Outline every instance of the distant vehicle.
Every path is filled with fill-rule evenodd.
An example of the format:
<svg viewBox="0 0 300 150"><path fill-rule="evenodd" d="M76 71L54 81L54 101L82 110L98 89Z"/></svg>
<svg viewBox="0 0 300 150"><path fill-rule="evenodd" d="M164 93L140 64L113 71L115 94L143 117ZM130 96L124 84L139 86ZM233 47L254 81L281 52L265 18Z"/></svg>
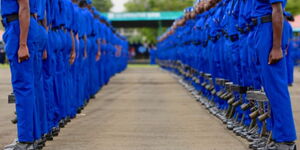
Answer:
<svg viewBox="0 0 300 150"><path fill-rule="evenodd" d="M5 43L2 41L0 41L0 64L4 64L5 62L6 57L5 56L5 49L4 51Z"/></svg>

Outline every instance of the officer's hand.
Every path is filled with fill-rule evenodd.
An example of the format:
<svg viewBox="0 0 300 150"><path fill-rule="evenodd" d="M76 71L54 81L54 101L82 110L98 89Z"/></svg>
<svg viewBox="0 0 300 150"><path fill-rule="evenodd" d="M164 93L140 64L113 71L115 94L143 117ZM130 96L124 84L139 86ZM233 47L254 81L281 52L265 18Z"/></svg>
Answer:
<svg viewBox="0 0 300 150"><path fill-rule="evenodd" d="M71 54L69 62L70 64L74 64L76 56L76 52L72 51L74 52L71 52Z"/></svg>
<svg viewBox="0 0 300 150"><path fill-rule="evenodd" d="M270 65L275 64L280 61L283 57L283 53L281 48L273 48L270 53L269 56L269 60L268 64Z"/></svg>
<svg viewBox="0 0 300 150"><path fill-rule="evenodd" d="M96 61L99 61L101 57L101 51L98 51L96 57Z"/></svg>
<svg viewBox="0 0 300 150"><path fill-rule="evenodd" d="M43 60L47 60L48 57L47 52L45 49L43 52Z"/></svg>
<svg viewBox="0 0 300 150"><path fill-rule="evenodd" d="M18 52L18 62L20 63L29 59L30 55L29 52L27 45L20 45Z"/></svg>

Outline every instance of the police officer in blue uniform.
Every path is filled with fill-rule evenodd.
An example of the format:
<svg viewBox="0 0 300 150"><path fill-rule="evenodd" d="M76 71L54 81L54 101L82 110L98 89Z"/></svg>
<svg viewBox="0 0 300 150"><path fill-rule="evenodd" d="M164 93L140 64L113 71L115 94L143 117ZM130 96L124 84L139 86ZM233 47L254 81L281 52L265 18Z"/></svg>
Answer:
<svg viewBox="0 0 300 150"><path fill-rule="evenodd" d="M290 13L285 11L284 14L285 18L284 25L287 26L283 29L285 29L284 33L286 33L288 38L287 39L288 41L286 59L287 65L287 69L288 85L291 86L293 85L294 79L294 63L293 59L294 51L293 43L294 45L293 36L293 29L289 21L293 22L294 21L294 17Z"/></svg>
<svg viewBox="0 0 300 150"><path fill-rule="evenodd" d="M293 143L296 139L296 133L292 110L290 97L288 89L287 78L286 59L284 55L286 48L287 43L284 43L288 37L283 32L284 25L283 10L285 6L286 2L285 0L267 0L263 1L255 0L253 4L254 12L254 16L257 20L256 36L255 34L256 43L255 48L257 52L259 61L261 68L261 73L263 86L267 96L270 102L271 108L272 139L274 140L274 144L268 146L266 149L296 149L294 143Z"/></svg>
<svg viewBox="0 0 300 150"><path fill-rule="evenodd" d="M78 88L79 84L78 79L79 65L78 61L79 47L79 40L78 36L79 30L79 26L80 26L78 21L80 16L79 6L78 5L78 1L76 0L72 0L73 14L73 19L72 26L74 42L72 47L72 51L70 57L71 70L72 86L73 86L72 90L74 94L71 94L71 112L72 112L70 117L73 118L77 117L76 116L77 110L79 106L79 98L77 94L79 93Z"/></svg>
<svg viewBox="0 0 300 150"><path fill-rule="evenodd" d="M35 54L38 50L39 34L39 26L36 20L37 6L37 0L22 0L18 1L14 0L1 0L1 14L3 19L3 23L6 31L3 36L3 38L6 44L5 50L9 60L10 64L12 79L13 90L15 95L16 101L16 109L18 120L17 128L18 130L18 143L12 148L13 150L34 149L33 143L39 135L39 133L35 133L36 128L40 127L39 119L36 113L37 109L37 103L35 98L36 96L34 86L34 58Z"/></svg>
<svg viewBox="0 0 300 150"><path fill-rule="evenodd" d="M39 44L38 50L34 58L35 60L35 67L34 65L35 71L35 89L36 93L37 109L37 113L39 117L40 121L40 129L41 135L38 136L39 140L35 142L38 143L39 146L43 145L46 141L45 135L49 133L48 122L47 116L48 112L46 99L45 95L44 84L43 64L43 60L45 60L47 55L47 44L48 37L46 29L47 29L46 20L46 5L47 1L45 0L40 0L42 1L38 1L38 7L37 20L39 24L39 36L40 34L39 41L40 39Z"/></svg>

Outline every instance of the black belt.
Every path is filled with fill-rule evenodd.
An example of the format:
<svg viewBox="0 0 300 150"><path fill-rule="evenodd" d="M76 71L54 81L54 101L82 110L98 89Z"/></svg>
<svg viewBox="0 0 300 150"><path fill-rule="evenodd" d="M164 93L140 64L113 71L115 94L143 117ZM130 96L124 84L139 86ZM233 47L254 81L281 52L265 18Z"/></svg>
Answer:
<svg viewBox="0 0 300 150"><path fill-rule="evenodd" d="M52 27L51 30L53 31L57 31L61 29L61 27Z"/></svg>
<svg viewBox="0 0 300 150"><path fill-rule="evenodd" d="M265 16L256 18L252 18L252 22L254 26L265 23L272 22L272 15L269 15Z"/></svg>
<svg viewBox="0 0 300 150"><path fill-rule="evenodd" d="M192 42L189 41L187 41L183 43L184 45L188 45Z"/></svg>
<svg viewBox="0 0 300 150"><path fill-rule="evenodd" d="M41 25L43 25L43 20L38 20L38 24Z"/></svg>
<svg viewBox="0 0 300 150"><path fill-rule="evenodd" d="M238 40L239 40L239 35L237 34L233 34L235 35L230 35L229 37L232 42L234 42Z"/></svg>
<svg viewBox="0 0 300 150"><path fill-rule="evenodd" d="M93 38L95 36L93 35L88 35L87 38Z"/></svg>
<svg viewBox="0 0 300 150"><path fill-rule="evenodd" d="M215 43L216 42L220 39L221 36L218 34L215 36L210 36L210 40Z"/></svg>
<svg viewBox="0 0 300 150"><path fill-rule="evenodd" d="M60 30L65 31L70 31L67 29L62 25L59 26L56 26L51 28L51 30L56 31Z"/></svg>
<svg viewBox="0 0 300 150"><path fill-rule="evenodd" d="M11 22L19 19L19 15L17 14L11 14L13 15L8 15L4 17L6 19L6 23L10 23ZM29 15L35 18L36 17L35 14L31 14Z"/></svg>
<svg viewBox="0 0 300 150"><path fill-rule="evenodd" d="M225 30L223 30L221 31L224 36L224 37L228 38L229 36L228 37L228 32Z"/></svg>
<svg viewBox="0 0 300 150"><path fill-rule="evenodd" d="M251 28L252 27L248 24L247 23L245 28L244 29L245 34L246 33L250 32Z"/></svg>
<svg viewBox="0 0 300 150"><path fill-rule="evenodd" d="M201 42L199 41L193 41L192 43L197 46L201 44Z"/></svg>
<svg viewBox="0 0 300 150"><path fill-rule="evenodd" d="M242 34L246 33L244 32L246 31L242 28L238 26L236 27L238 31Z"/></svg>

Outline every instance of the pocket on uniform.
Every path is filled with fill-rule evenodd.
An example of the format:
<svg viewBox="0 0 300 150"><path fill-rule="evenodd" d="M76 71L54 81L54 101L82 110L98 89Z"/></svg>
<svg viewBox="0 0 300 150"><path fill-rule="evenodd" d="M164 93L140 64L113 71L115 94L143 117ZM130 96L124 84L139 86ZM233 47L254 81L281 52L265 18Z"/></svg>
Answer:
<svg viewBox="0 0 300 150"><path fill-rule="evenodd" d="M39 48L38 42L34 41L28 41L27 43L30 56L30 58L32 58L36 55L34 54L38 52L38 46Z"/></svg>
<svg viewBox="0 0 300 150"><path fill-rule="evenodd" d="M3 39L5 43L5 48L6 54L8 58L9 62L10 61L15 57L17 56L17 52L19 47L19 35L14 30L13 26L12 26L10 27L9 27L3 36Z"/></svg>

